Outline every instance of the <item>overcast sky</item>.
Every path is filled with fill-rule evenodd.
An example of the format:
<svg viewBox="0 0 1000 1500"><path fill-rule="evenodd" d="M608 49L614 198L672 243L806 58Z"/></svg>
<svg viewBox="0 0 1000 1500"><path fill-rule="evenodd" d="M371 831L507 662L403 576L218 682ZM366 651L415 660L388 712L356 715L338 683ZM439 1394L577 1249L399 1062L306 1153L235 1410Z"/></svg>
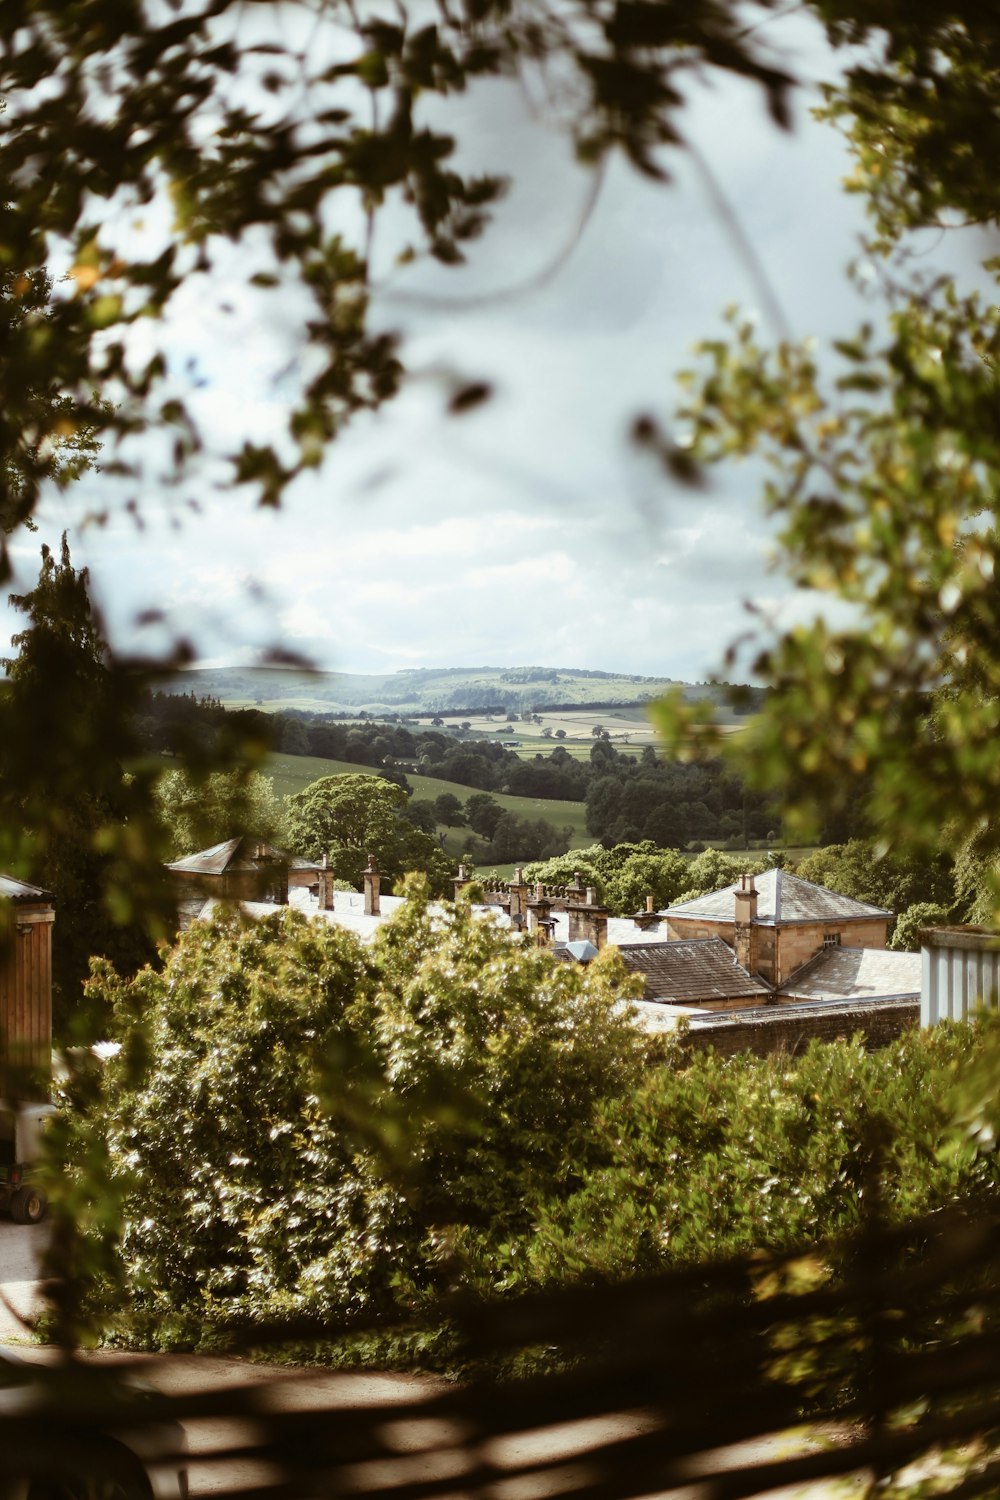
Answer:
<svg viewBox="0 0 1000 1500"><path fill-rule="evenodd" d="M298 485L280 514L254 511L247 498L198 492L204 513L182 523L152 489L145 498L146 530L121 517L101 529L79 527L79 517L108 499L107 481L96 475L44 508L41 534L53 540L69 524L74 559L88 564L118 643L137 641L133 618L152 604L164 606L209 662L243 661L277 639L327 667L349 670L480 664L578 666L699 680L719 664L726 644L746 627L745 600L799 610L766 564L768 538L758 499L759 473L746 466L718 473L704 493L678 491L629 448L628 424L639 409L670 420L674 373L688 362L694 340L718 333L727 303L761 309L761 289L694 163L675 152L668 161L675 180L666 188L642 181L619 161L609 165L595 208L572 254L544 286L500 298L545 269L573 239L592 184L559 134L532 120L517 85L491 83L456 105L465 162L510 171L514 189L461 272L425 265L386 275L374 316L405 335L403 350L411 375L400 397L338 439L321 473ZM793 335L841 333L858 320L860 304L843 273L858 247L861 205L838 188L848 164L838 135L808 118L809 95L800 95L791 136L775 129L753 87L729 83L695 92L683 122L752 243ZM235 280L221 288L239 310L224 316L204 294L181 302L168 334L176 362L197 373L199 408L219 441L277 432L285 417L280 371L296 353L289 341L295 307L250 302ZM443 414L453 373L489 379L497 393L481 410L458 419ZM22 584L36 572L39 537L24 537L14 547ZM802 28L785 33L794 66L817 64ZM385 264L393 247L391 224L381 247Z"/></svg>

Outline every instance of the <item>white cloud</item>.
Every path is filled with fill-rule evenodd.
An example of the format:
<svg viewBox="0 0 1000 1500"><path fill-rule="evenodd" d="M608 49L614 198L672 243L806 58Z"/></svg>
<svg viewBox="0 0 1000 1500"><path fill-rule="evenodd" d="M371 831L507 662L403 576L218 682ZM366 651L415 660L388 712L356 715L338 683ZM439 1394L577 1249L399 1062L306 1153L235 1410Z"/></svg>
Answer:
<svg viewBox="0 0 1000 1500"><path fill-rule="evenodd" d="M349 668L531 662L703 677L744 624L743 598L785 599L781 581L766 569L767 528L757 503L761 474L749 467L718 477L704 494L674 488L627 444L628 422L639 408L670 418L674 376L697 336L719 331L722 306L760 301L760 282L713 206L695 166L681 154L670 159L676 185L662 190L612 162L591 220L557 277L517 298L490 298L537 275L573 238L590 180L561 138L530 123L516 88L494 83L459 101L466 164L507 163L517 185L466 268L451 272L427 263L390 273L373 311L381 326L401 328L412 375L399 398L346 430L321 471L300 483L280 516L254 510L246 494L218 494L207 482L195 491L205 513L197 518L183 508L192 486L175 496L149 488L142 535L119 517L102 530L74 531L74 555L91 566L119 639L128 639L133 617L152 602L162 602L207 658L233 659L282 637L326 664ZM793 136L778 135L752 87L731 84L694 92L684 128L699 145L743 225L794 330L824 332L850 322L857 304L839 274L853 250L860 209L837 192L845 156L836 134L803 118ZM292 296L249 293L241 283L253 245L237 247L213 282L189 281L167 338L178 381L187 380L216 452L283 432L288 401L309 364L292 335L301 306ZM46 507L45 533L52 540L75 513L132 493L97 475ZM457 420L443 415L452 383L464 375L490 378L497 393L481 410ZM37 563L37 543L15 543L22 584ZM387 267L399 221L380 240Z"/></svg>

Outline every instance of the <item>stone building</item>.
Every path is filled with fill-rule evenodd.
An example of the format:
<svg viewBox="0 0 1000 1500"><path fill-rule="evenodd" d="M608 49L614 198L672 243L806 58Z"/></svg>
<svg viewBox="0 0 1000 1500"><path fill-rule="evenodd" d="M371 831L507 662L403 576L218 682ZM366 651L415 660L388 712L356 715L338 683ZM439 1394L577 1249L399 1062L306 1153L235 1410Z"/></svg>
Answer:
<svg viewBox="0 0 1000 1500"><path fill-rule="evenodd" d="M892 912L825 889L784 870L773 869L756 876L746 875L723 889L668 907L663 914L670 939L722 938L743 968L779 989L793 973L826 948L884 949Z"/></svg>
<svg viewBox="0 0 1000 1500"><path fill-rule="evenodd" d="M289 887L314 886L320 878L320 868L316 863L291 854L258 838L247 835L222 842L167 865L177 897L182 931L210 898L287 905Z"/></svg>

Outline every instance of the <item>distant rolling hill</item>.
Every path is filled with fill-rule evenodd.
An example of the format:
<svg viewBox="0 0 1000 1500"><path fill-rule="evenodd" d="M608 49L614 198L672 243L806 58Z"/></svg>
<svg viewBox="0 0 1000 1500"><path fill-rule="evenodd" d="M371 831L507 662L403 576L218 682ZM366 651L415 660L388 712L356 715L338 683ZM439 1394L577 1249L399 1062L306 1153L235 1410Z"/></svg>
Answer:
<svg viewBox="0 0 1000 1500"><path fill-rule="evenodd" d="M521 713L549 708L639 706L654 700L669 688L681 686L687 698L716 697L719 691L704 685L681 684L669 678L550 667L415 669L380 675L301 671L284 667L229 667L187 670L171 680L167 690L217 698L228 706L256 705L274 711L293 709L323 713L396 713L414 715L441 714L462 715L492 710Z"/></svg>

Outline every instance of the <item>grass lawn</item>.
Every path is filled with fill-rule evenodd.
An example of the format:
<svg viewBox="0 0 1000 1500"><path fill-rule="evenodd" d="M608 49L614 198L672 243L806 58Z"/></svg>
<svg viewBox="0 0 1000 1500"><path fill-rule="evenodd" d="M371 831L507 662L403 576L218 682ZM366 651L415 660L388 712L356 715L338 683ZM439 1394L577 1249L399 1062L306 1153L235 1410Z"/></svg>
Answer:
<svg viewBox="0 0 1000 1500"><path fill-rule="evenodd" d="M345 773L376 774L371 768L344 761L311 757L275 754L268 758L264 771L273 778L276 795L280 797L298 792L321 777ZM544 818L560 829L568 827L572 830L571 847L587 846L594 841L585 828L585 805L581 802L576 802L490 793L503 808L522 817L533 819ZM413 798L432 801L444 793L453 793L463 804L477 789L464 787L456 783L417 774L408 774L407 778L413 789Z"/></svg>

